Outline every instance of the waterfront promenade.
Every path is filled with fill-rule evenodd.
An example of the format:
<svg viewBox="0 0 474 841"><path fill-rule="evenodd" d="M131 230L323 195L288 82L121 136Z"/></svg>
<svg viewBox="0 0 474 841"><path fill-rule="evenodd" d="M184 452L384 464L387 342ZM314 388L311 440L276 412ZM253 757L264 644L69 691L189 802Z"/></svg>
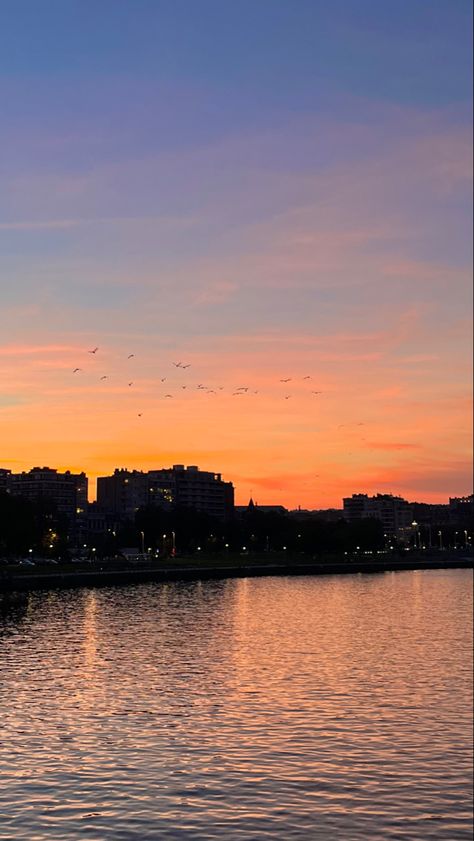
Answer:
<svg viewBox="0 0 474 841"><path fill-rule="evenodd" d="M34 567L9 564L0 569L0 592L84 586L105 586L156 581L190 580L289 575L344 575L358 573L374 574L392 571L455 568L473 568L473 555L459 550L450 552L391 554L375 555L357 554L344 559L327 556L315 558L301 557L268 557L244 555L221 557L198 557L194 556L130 563L108 560L98 561L94 564L64 564L57 567L39 563Z"/></svg>

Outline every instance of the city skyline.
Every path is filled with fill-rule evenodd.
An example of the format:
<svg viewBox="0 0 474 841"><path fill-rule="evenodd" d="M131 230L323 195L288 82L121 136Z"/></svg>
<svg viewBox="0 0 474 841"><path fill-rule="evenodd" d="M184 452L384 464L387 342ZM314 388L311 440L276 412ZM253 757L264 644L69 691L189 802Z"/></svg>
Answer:
<svg viewBox="0 0 474 841"><path fill-rule="evenodd" d="M433 503L472 492L471 335L471 6L465 0L379 4L366 0L329 4L315 0L229 4L103 1L96 9L88 4L3 4L8 20L0 54L0 94L3 112L0 211L2 326L0 354L0 465L17 472L39 462L86 473L92 481L123 464L147 471L160 464L189 463L233 478L238 505L253 497L270 504L330 508L352 492L388 492Z"/></svg>
<svg viewBox="0 0 474 841"><path fill-rule="evenodd" d="M171 474L177 470L183 471L183 475L208 475L227 485L231 485L236 495L234 504L238 508L246 508L249 502L257 506L268 507L273 505L270 501L264 498L259 499L253 494L242 503L232 476L224 476L221 471L203 469L197 465L186 465L182 463L177 464L159 465L154 464L150 469L144 470L135 466L116 466L110 473L101 475L97 479L110 479L121 474L151 476L152 480L158 473ZM35 471L52 473L56 473L60 475L71 474L71 478L85 480L85 494L89 504L97 502L97 486L85 470L79 467L73 471L68 468L52 467L39 461L23 470L9 469L0 463L0 490L7 488L8 479L7 474L18 477L26 477ZM396 491L376 491L372 494L366 490L357 489L350 492L338 501L343 504L346 498L362 496L374 497L385 496L403 499L403 495ZM472 502L473 493L471 488L470 492L462 494L452 493L440 500L436 504L447 505L449 501L454 500L462 501L468 499ZM404 500L414 504L432 504L428 501L419 499ZM277 505L292 510L291 505L284 506L284 500L280 500ZM324 510L323 505L319 508L308 506L308 510L319 511ZM300 508L304 511L305 506L297 504L293 510ZM339 510L337 506L331 506L327 509Z"/></svg>

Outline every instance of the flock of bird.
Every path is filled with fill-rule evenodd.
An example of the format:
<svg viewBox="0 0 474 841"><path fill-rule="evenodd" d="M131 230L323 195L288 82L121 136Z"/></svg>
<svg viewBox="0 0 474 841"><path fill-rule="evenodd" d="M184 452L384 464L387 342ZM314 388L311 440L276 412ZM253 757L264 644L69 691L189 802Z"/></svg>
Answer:
<svg viewBox="0 0 474 841"><path fill-rule="evenodd" d="M259 390L254 390L247 386L238 386L229 393L234 397L242 397L246 395L255 395L259 394ZM224 386L216 386L216 388L211 388L199 382L194 388L199 391L203 391L208 394L215 394L226 391ZM279 383L286 385L291 382L295 383L299 380L304 381L308 381L312 379L311 375L306 375L301 378L290 377L280 378ZM191 363L184 363L180 361L173 361L172 364L176 369L185 370L191 367ZM87 353L94 356L99 352L100 348L97 346L87 351ZM76 367L71 371L75 375L81 373L84 369L80 367ZM105 374L98 377L99 381L104 381L110 379L109 375ZM314 396L321 395L323 392L319 390L311 390L310 393ZM183 383L180 390L192 389L194 387ZM292 399L293 394L284 394L281 399L288 400ZM175 395L170 393L164 395L164 399L173 399ZM127 361L135 358L134 352L127 355ZM134 387L134 381L133 380L126 382L129 388ZM161 377L158 382L165 383L168 377ZM142 417L144 412L139 412L137 417Z"/></svg>

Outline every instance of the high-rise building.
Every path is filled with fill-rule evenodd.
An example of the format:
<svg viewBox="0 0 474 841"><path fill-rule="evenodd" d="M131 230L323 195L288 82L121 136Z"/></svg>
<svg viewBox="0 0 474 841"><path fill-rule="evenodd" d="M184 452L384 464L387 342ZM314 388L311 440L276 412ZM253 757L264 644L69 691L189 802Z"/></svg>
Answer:
<svg viewBox="0 0 474 841"><path fill-rule="evenodd" d="M10 492L10 485L11 471L8 469L0 468L0 492Z"/></svg>
<svg viewBox="0 0 474 841"><path fill-rule="evenodd" d="M173 504L180 507L188 507L223 520L227 519L233 514L234 500L234 491L232 483L223 481L221 474L199 470L197 466L186 466L178 464L170 468L159 469L146 472L116 469L112 476L100 477L97 482L97 501L101 508L124 518L131 518L139 508L149 505L162 506Z"/></svg>
<svg viewBox="0 0 474 841"><path fill-rule="evenodd" d="M34 467L29 471L10 475L8 482L9 491L12 495L21 496L35 503L42 501L52 502L58 513L66 516L70 535L74 537L81 528L87 508L88 488L88 480L85 473L75 474L68 471L63 473L48 467Z"/></svg>
<svg viewBox="0 0 474 841"><path fill-rule="evenodd" d="M97 478L97 502L100 508L116 515L120 518L132 518L138 509L148 505L150 501L148 475L142 471L122 469L116 469L112 476L101 477Z"/></svg>
<svg viewBox="0 0 474 841"><path fill-rule="evenodd" d="M449 497L449 509L450 521L455 525L472 527L474 515L474 495L473 494L461 497Z"/></svg>
<svg viewBox="0 0 474 841"><path fill-rule="evenodd" d="M181 507L189 507L223 520L227 519L232 515L234 506L234 489L232 483L223 481L220 473L202 471L195 465L186 467L178 463L170 469L154 470L148 473L156 493L161 492L168 499Z"/></svg>
<svg viewBox="0 0 474 841"><path fill-rule="evenodd" d="M413 516L412 506L409 502L400 497L389 494L380 494L370 497L366 494L353 494L352 497L344 498L343 503L344 518L350 522L367 518L372 518L378 520L382 523L385 534L390 537L397 537L401 539L410 533Z"/></svg>

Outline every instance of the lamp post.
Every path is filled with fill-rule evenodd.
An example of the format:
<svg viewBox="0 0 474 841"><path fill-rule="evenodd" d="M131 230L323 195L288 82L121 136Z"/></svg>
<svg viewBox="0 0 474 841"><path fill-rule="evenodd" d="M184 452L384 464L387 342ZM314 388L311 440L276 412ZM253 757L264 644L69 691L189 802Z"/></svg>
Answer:
<svg viewBox="0 0 474 841"><path fill-rule="evenodd" d="M145 553L145 538L144 531L140 531L140 536L141 554L144 555Z"/></svg>
<svg viewBox="0 0 474 841"><path fill-rule="evenodd" d="M467 549L468 546L468 531L466 530L464 530L464 544Z"/></svg>
<svg viewBox="0 0 474 841"><path fill-rule="evenodd" d="M442 531L440 530L438 531L439 543L439 549L442 550L443 548L442 535Z"/></svg>

